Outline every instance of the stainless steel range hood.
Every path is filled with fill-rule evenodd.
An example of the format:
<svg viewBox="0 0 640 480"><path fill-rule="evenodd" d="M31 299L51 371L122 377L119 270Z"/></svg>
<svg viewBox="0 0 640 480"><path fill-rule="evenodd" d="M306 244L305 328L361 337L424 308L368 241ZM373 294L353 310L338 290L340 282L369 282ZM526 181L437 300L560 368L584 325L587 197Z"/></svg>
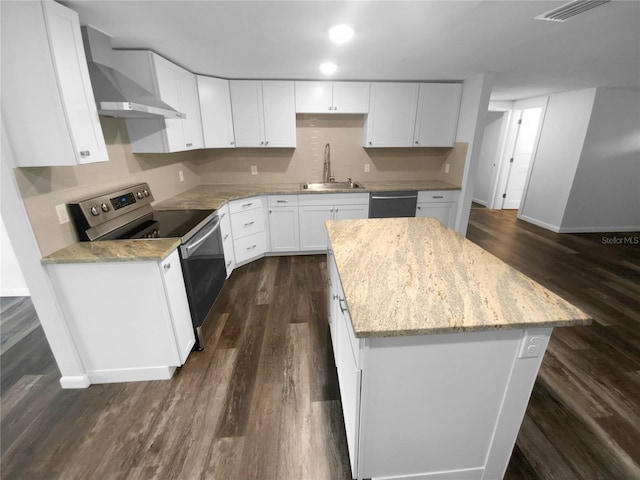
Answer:
<svg viewBox="0 0 640 480"><path fill-rule="evenodd" d="M129 118L154 118L185 119L186 115L176 110L159 99L150 92L114 68L113 58L114 54L109 36L90 26L82 26L82 34L88 65L90 78L99 114L106 116Z"/></svg>

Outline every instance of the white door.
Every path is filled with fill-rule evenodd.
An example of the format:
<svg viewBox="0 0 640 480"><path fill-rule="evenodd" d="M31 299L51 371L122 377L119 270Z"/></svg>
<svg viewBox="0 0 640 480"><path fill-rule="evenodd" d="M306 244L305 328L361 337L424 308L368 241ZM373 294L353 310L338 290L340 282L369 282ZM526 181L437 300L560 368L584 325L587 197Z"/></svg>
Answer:
<svg viewBox="0 0 640 480"><path fill-rule="evenodd" d="M538 130L542 109L542 107L523 110L519 126L513 154L510 160L510 165L506 189L502 209L518 209L520 204L525 186L529 166L535 150Z"/></svg>

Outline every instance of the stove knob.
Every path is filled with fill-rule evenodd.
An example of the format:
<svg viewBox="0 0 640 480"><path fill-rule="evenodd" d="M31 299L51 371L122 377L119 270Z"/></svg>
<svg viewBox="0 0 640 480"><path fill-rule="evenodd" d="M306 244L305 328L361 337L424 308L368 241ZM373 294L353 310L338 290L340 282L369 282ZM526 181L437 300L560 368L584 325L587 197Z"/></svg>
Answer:
<svg viewBox="0 0 640 480"><path fill-rule="evenodd" d="M136 195L138 199L142 199L144 196L144 195L142 191L138 191Z"/></svg>
<svg viewBox="0 0 640 480"><path fill-rule="evenodd" d="M143 190L143 195L146 197L148 197L150 194L148 190L146 189Z"/></svg>
<svg viewBox="0 0 640 480"><path fill-rule="evenodd" d="M110 208L106 203L102 203L101 206L101 210L106 213L107 212L111 209Z"/></svg>
<svg viewBox="0 0 640 480"><path fill-rule="evenodd" d="M90 209L90 213L94 216L98 216L100 213L100 212L96 206L92 206Z"/></svg>

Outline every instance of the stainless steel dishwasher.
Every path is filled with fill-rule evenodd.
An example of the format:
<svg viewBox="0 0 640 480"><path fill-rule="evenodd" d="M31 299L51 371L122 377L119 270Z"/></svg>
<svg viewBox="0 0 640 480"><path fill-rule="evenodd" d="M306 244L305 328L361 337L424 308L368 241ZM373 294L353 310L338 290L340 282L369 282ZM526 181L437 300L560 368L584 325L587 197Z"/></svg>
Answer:
<svg viewBox="0 0 640 480"><path fill-rule="evenodd" d="M372 192L370 195L370 201L369 218L384 218L407 217L414 217L416 213L417 199L417 191L388 191L386 192Z"/></svg>

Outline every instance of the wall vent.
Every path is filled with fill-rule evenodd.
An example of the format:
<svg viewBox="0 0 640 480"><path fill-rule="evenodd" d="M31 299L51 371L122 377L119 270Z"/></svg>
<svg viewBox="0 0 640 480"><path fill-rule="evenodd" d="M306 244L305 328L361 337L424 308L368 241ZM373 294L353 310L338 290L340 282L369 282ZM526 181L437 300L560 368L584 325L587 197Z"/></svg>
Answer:
<svg viewBox="0 0 640 480"><path fill-rule="evenodd" d="M534 19L559 22L563 22L577 15L585 12L599 6L610 2L612 0L576 0L538 16Z"/></svg>

